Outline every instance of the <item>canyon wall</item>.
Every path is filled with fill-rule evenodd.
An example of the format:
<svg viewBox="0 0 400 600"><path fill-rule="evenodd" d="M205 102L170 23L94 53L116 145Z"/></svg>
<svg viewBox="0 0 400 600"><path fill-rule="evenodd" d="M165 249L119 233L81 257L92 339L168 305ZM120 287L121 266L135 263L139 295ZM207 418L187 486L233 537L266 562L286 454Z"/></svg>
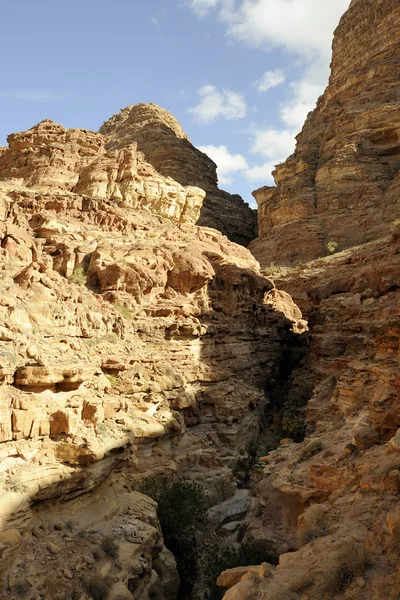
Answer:
<svg viewBox="0 0 400 600"><path fill-rule="evenodd" d="M261 413L267 412L272 393L281 378L285 354L306 327L300 312L288 296L259 273L258 265L248 250L231 242L217 230L193 226L203 194L202 189L182 185L157 173L133 144L107 152L102 135L84 130L68 130L47 120L27 132L10 136L10 147L0 153L0 489L0 590L11 600L29 592L32 597L59 598L96 594L96 586L107 586L108 598L175 598L179 583L173 557L164 546L152 501L134 491L138 480L152 474L185 475L202 485L212 505L226 499L236 491L232 469L242 448L259 433Z"/></svg>
<svg viewBox="0 0 400 600"><path fill-rule="evenodd" d="M316 109L309 115L299 136L294 154L276 168L274 175L276 187L264 187L254 192L258 205L259 238L251 244L251 250L262 266L299 264L326 255L333 246L337 251L371 241L387 233L390 223L400 216L398 197L400 158L399 109L400 12L397 0L360 0L353 2L341 20L334 37L333 54L329 84L324 94L318 101Z"/></svg>
<svg viewBox="0 0 400 600"><path fill-rule="evenodd" d="M220 580L221 585L231 587L224 600L270 597L307 600L315 599L350 598L355 600L397 598L400 592L397 566L398 562L400 471L399 387L400 233L395 231L392 235L348 251L310 263L283 275L276 272L275 284L292 295L309 320L311 342L307 364L301 367L296 376L314 380L314 390L306 406L307 435L303 443L295 443L290 439L282 439L280 447L262 459L266 464L263 475L254 489L252 505L246 518L247 528L244 541L257 541L270 553L279 554L279 568L266 564L263 568L228 571Z"/></svg>
<svg viewBox="0 0 400 600"><path fill-rule="evenodd" d="M208 156L193 146L177 120L166 110L154 104L137 104L123 109L103 124L99 131L108 138L107 149L120 149L133 142L137 143L138 149L144 153L146 160L154 166L158 172L167 177L171 177L183 185L195 186L204 190L206 194L197 224L218 229L234 242L247 246L257 235L257 223L256 212L250 208L239 195L233 195L218 188L216 165Z"/></svg>

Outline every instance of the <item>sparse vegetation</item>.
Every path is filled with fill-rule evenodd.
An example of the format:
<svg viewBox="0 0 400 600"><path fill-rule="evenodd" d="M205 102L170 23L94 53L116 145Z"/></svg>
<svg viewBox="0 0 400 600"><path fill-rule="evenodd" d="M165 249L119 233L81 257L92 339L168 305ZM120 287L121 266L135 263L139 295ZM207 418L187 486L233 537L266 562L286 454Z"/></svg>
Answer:
<svg viewBox="0 0 400 600"><path fill-rule="evenodd" d="M334 241L330 241L326 244L325 248L326 250L329 254L333 254L337 252L339 244L337 244L339 243Z"/></svg>
<svg viewBox="0 0 400 600"><path fill-rule="evenodd" d="M117 380L116 376L108 374L106 376L109 381L111 389L116 387Z"/></svg>
<svg viewBox="0 0 400 600"><path fill-rule="evenodd" d="M302 546L316 538L324 536L329 533L329 526L330 522L329 517L329 511L327 506L323 504L314 504L307 508L302 517L301 527L298 532L298 542L300 546Z"/></svg>
<svg viewBox="0 0 400 600"><path fill-rule="evenodd" d="M82 583L85 590L88 595L94 600L107 600L109 593L109 585L104 581L98 578L94 577L85 578Z"/></svg>
<svg viewBox="0 0 400 600"><path fill-rule="evenodd" d="M334 563L329 571L325 580L326 590L333 595L342 592L348 588L348 587L355 578L363 575L365 571L371 564L371 557L369 553L362 542L349 541L343 543L343 545L338 551Z"/></svg>
<svg viewBox="0 0 400 600"><path fill-rule="evenodd" d="M78 285L84 285L86 282L87 276L86 278L86 273L85 269L81 266L78 266L73 272L69 279L69 281Z"/></svg>
<svg viewBox="0 0 400 600"><path fill-rule="evenodd" d="M167 548L174 554L181 579L187 586L193 584L197 573L197 567L198 551L196 539L196 530L205 525L208 505L202 487L195 483L183 480L179 480L171 484L161 477L150 477L141 482L138 487L139 491L152 497L158 504L157 512Z"/></svg>
<svg viewBox="0 0 400 600"><path fill-rule="evenodd" d="M249 486L251 478L252 471L257 462L258 450L258 440L252 440L247 444L246 448L242 450L242 457L238 459L237 463L233 469L233 473L236 483L239 488L245 488Z"/></svg>
<svg viewBox="0 0 400 600"><path fill-rule="evenodd" d="M321 451L323 448L322 442L318 440L314 440L316 441L311 442L304 447L301 451L298 458L298 462L303 462L309 459Z"/></svg>
<svg viewBox="0 0 400 600"><path fill-rule="evenodd" d="M8 490L17 493L22 493L28 491L29 488L27 484L23 481L21 477L14 475L16 476L11 476L7 481L7 482L6 486Z"/></svg>
<svg viewBox="0 0 400 600"><path fill-rule="evenodd" d="M104 553L109 557L115 560L118 556L119 548L118 546L112 538L107 536L103 538L101 543L101 547Z"/></svg>
<svg viewBox="0 0 400 600"><path fill-rule="evenodd" d="M202 547L198 562L198 577L193 592L193 597L197 600L220 600L223 596L226 590L217 586L216 581L219 575L225 570L239 566L254 565L259 565L264 562L276 563L275 558L267 555L258 544L245 544L237 549L231 547L227 548L222 548L215 542L206 542Z"/></svg>
<svg viewBox="0 0 400 600"><path fill-rule="evenodd" d="M300 420L300 419L296 417L284 416L281 423L281 429L283 436L287 436L296 442L302 441L304 433L304 424Z"/></svg>
<svg viewBox="0 0 400 600"><path fill-rule="evenodd" d="M126 320L130 320L132 317L132 313L130 309L119 301L114 302L114 307Z"/></svg>

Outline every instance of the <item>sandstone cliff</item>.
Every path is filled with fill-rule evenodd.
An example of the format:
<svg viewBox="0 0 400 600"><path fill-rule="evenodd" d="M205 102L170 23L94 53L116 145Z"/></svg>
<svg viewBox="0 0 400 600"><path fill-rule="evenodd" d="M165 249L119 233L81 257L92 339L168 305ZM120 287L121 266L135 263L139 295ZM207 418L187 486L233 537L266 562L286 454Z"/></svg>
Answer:
<svg viewBox="0 0 400 600"><path fill-rule="evenodd" d="M99 131L109 139L107 149L120 149L133 142L137 143L138 149L144 153L146 160L154 166L162 175L171 177L183 185L195 186L205 190L206 195L197 224L218 229L234 242L247 246L256 236L256 213L237 195L232 195L218 188L215 163L205 154L193 146L177 120L167 111L154 104L137 104L123 109L103 124Z"/></svg>
<svg viewBox="0 0 400 600"><path fill-rule="evenodd" d="M247 519L246 538L258 540L268 552L280 554L278 570L271 566L227 572L219 583L231 587L225 600L270 597L310 600L316 598L352 598L356 600L397 598L400 592L397 567L400 516L398 506L400 487L399 405L398 382L400 369L399 358L399 233L395 231L393 235L329 258L325 258L283 275L276 272L275 283L292 295L309 319L311 343L307 365L296 374L315 381L313 393L306 405L307 438L300 444L283 439L279 448L261 460L267 463L264 476L254 490L254 498Z"/></svg>
<svg viewBox="0 0 400 600"><path fill-rule="evenodd" d="M335 32L329 85L298 136L295 153L273 173L277 187L264 187L254 192L258 205L259 237L251 246L251 250L264 267L273 263L287 265L308 261L327 254L327 244L332 243L340 250L373 240L387 233L390 222L400 216L400 205L397 201L400 160L399 119L400 10L397 0L354 0Z"/></svg>
<svg viewBox="0 0 400 600"><path fill-rule="evenodd" d="M119 150L106 151L102 135L82 130L71 130L46 121L26 132L10 137L10 147L0 153L0 441L0 591L11 600L29 592L33 598L96 597L96 585L106 585L108 598L175 598L179 583L173 558L164 545L151 501L133 490L138 479L150 474L184 474L203 485L211 504L224 500L236 491L231 469L240 451L259 431L260 413L267 411L273 388L280 381L285 353L305 327L297 306L259 273L257 262L246 249L231 242L218 231L192 225L202 191L159 175L132 143Z"/></svg>

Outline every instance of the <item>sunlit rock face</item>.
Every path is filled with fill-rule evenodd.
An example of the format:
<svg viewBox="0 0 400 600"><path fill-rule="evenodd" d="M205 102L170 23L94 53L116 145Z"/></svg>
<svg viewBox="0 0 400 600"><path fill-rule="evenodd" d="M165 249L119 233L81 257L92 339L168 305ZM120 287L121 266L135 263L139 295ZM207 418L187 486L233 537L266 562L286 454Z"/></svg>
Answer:
<svg viewBox="0 0 400 600"><path fill-rule="evenodd" d="M336 249L343 249L373 240L386 233L389 223L400 216L400 205L397 201L400 160L399 62L400 56L400 12L397 0L359 0L352 3L335 32L330 80L324 95L319 99L315 110L309 114L302 131L297 138L296 152L274 171L276 187L264 187L253 192L258 204L259 237L251 246L251 250L264 267L272 263L288 265L304 262L326 255L329 250L328 244L335 244Z"/></svg>
<svg viewBox="0 0 400 600"><path fill-rule="evenodd" d="M112 582L110 594L117 598L135 592L140 598L175 598L178 585L175 562L163 543L153 504L132 491L138 480L149 475L188 476L202 485L212 504L225 500L236 490L231 469L240 451L259 433L261 412L268 414L268 402L282 375L286 350L298 341L306 327L298 308L287 294L281 293L260 273L258 263L247 249L232 242L217 230L193 225L203 192L157 173L133 144L107 151L104 136L83 130L70 130L46 121L26 132L10 138L10 147L0 153L0 546L0 594L16 600L26 584L32 592L54 597L54 584L66 594L85 593L95 578ZM47 580L49 558L55 566L56 580ZM118 568L108 556L119 552Z"/></svg>
<svg viewBox="0 0 400 600"><path fill-rule="evenodd" d="M215 163L205 154L193 146L177 120L166 110L154 104L141 104L126 107L103 124L99 131L109 139L106 148L111 149L121 149L133 142L137 143L138 149L144 153L146 160L154 166L161 175L171 177L185 186L195 186L204 190L206 195L197 224L218 229L234 242L246 245L256 237L256 212L250 208L239 195L233 195L219 189Z"/></svg>
<svg viewBox="0 0 400 600"><path fill-rule="evenodd" d="M49 120L44 120L30 130L8 136L9 148L5 148L0 155L0 180L20 179L26 186L43 191L74 191L88 196L112 201L116 206L128 206L141 209L180 222L194 223L198 220L205 192L193 186L183 186L170 177L163 177L145 160L142 153L137 151L137 144L132 144L122 150L108 153L105 148L106 138L100 134L88 130L78 129L67 129Z"/></svg>

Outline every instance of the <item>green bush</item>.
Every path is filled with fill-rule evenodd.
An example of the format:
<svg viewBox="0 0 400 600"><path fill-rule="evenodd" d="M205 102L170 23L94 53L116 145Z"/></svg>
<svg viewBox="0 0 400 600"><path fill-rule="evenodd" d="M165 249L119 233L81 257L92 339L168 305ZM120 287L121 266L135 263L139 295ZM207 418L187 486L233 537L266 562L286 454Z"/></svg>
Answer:
<svg viewBox="0 0 400 600"><path fill-rule="evenodd" d="M298 462L303 462L309 459L313 456L320 452L323 448L322 444L319 440L315 440L304 447L301 451L298 458Z"/></svg>
<svg viewBox="0 0 400 600"><path fill-rule="evenodd" d="M216 581L220 574L225 570L239 566L258 565L264 562L276 563L274 557L269 556L256 544L244 544L237 549L233 548L222 548L215 543L205 543L200 554L198 564L198 578L195 585L193 597L197 600L221 600L226 590L217 586Z"/></svg>
<svg viewBox="0 0 400 600"><path fill-rule="evenodd" d="M75 269L69 279L69 281L78 285L82 285L85 284L86 280L86 273L83 267L81 266Z"/></svg>
<svg viewBox="0 0 400 600"><path fill-rule="evenodd" d="M94 600L107 600L109 593L110 587L104 581L94 576L93 577L87 578L83 581L83 586L87 594Z"/></svg>
<svg viewBox="0 0 400 600"><path fill-rule="evenodd" d="M236 464L232 470L236 484L240 488L245 488L249 487L252 471L257 461L259 444L257 440L251 440L247 445L245 449L242 449L243 456L239 458Z"/></svg>
<svg viewBox="0 0 400 600"><path fill-rule="evenodd" d="M130 320L132 317L132 313L130 309L119 301L116 301L114 304L115 309L127 320Z"/></svg>
<svg viewBox="0 0 400 600"><path fill-rule="evenodd" d="M101 543L101 547L104 553L111 558L116 559L118 556L119 548L118 546L111 537L106 537L104 538L103 538Z"/></svg>
<svg viewBox="0 0 400 600"><path fill-rule="evenodd" d="M365 571L371 564L371 559L370 555L362 542L349 541L344 543L343 546L339 549L335 557L334 562L325 580L326 590L334 595L346 590L355 578L363 575Z"/></svg>
<svg viewBox="0 0 400 600"><path fill-rule="evenodd" d="M283 435L288 437L295 441L295 442L299 442L303 440L304 434L304 423L300 421L297 417L283 416L281 424L281 430Z"/></svg>
<svg viewBox="0 0 400 600"><path fill-rule="evenodd" d="M186 585L192 585L197 575L197 568L198 550L196 540L196 531L206 523L207 509L207 501L202 487L195 483L183 480L182 479L170 484L164 479L156 476L145 479L138 487L139 491L153 498L158 504L157 512L163 534L166 547L174 554L177 564L178 571L182 582Z"/></svg>
<svg viewBox="0 0 400 600"><path fill-rule="evenodd" d="M337 250L339 245L338 242L333 241L329 241L326 245L325 247L328 253L331 254L333 254L338 251Z"/></svg>

